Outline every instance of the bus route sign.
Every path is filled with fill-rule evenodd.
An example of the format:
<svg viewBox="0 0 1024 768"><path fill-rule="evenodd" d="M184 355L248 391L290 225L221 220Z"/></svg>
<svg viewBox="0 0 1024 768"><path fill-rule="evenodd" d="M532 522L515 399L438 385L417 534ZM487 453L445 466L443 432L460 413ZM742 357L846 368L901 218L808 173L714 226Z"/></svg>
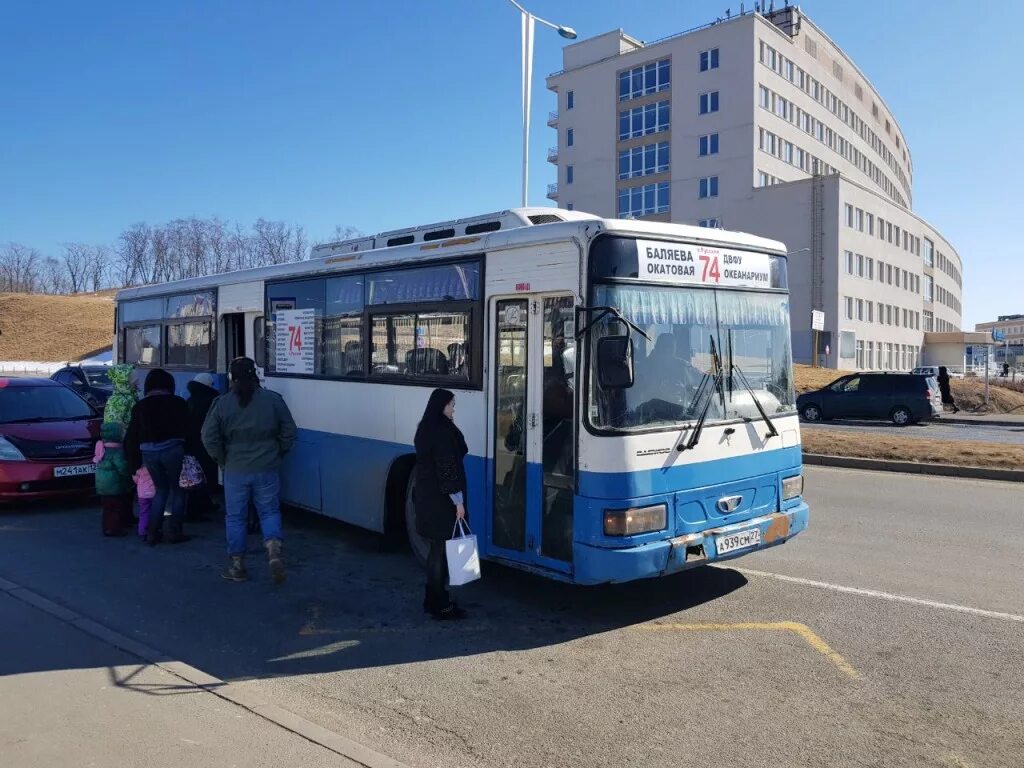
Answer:
<svg viewBox="0 0 1024 768"><path fill-rule="evenodd" d="M275 342L276 360L275 369L277 373L315 374L315 308L282 310L275 313Z"/></svg>
<svg viewBox="0 0 1024 768"><path fill-rule="evenodd" d="M638 239L636 243L638 252L638 279L665 283L758 288L771 288L770 255L763 253L727 250L715 247L682 243Z"/></svg>

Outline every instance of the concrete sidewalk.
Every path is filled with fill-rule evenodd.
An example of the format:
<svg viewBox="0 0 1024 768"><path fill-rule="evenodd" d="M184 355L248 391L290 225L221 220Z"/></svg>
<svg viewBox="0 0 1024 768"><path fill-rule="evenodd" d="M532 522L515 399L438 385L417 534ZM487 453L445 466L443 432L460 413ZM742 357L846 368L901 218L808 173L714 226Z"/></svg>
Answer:
<svg viewBox="0 0 1024 768"><path fill-rule="evenodd" d="M356 768L360 765L232 703L96 638L44 611L0 590L0 626L14 630L0 633L0 752L5 768L44 768L61 765L95 765L108 767L189 768L196 766L236 766L277 768L290 765L315 766L319 768Z"/></svg>

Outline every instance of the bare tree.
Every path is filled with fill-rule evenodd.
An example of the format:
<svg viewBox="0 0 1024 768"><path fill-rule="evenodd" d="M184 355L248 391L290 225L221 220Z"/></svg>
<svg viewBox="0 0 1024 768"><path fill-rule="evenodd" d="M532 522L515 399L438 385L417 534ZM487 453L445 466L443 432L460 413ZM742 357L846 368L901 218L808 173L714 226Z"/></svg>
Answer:
<svg viewBox="0 0 1024 768"><path fill-rule="evenodd" d="M85 290L89 265L92 255L92 247L81 243L65 243L63 259L68 277L70 293L78 293Z"/></svg>
<svg viewBox="0 0 1024 768"><path fill-rule="evenodd" d="M92 248L90 258L87 269L87 278L90 290L94 292L106 288L109 269L112 260L110 247L104 246L97 246Z"/></svg>
<svg viewBox="0 0 1024 768"><path fill-rule="evenodd" d="M42 263L40 271L40 288L43 293L54 295L69 293L69 282L65 265L62 261L53 257L46 257Z"/></svg>
<svg viewBox="0 0 1024 768"><path fill-rule="evenodd" d="M123 287L149 282L151 274L147 267L147 262L152 234L151 228L146 223L138 223L121 233L116 250L117 258L116 262L117 268L116 282Z"/></svg>
<svg viewBox="0 0 1024 768"><path fill-rule="evenodd" d="M39 280L39 269L42 258L40 253L36 249L16 243L9 243L0 253L0 290L14 292L32 292L37 289Z"/></svg>

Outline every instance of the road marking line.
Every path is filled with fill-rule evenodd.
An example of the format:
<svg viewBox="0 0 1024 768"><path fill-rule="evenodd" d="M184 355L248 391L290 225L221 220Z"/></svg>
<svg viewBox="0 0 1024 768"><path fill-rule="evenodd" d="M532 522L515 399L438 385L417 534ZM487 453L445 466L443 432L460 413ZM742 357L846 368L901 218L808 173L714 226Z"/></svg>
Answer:
<svg viewBox="0 0 1024 768"><path fill-rule="evenodd" d="M791 621L776 622L704 623L693 623L643 624L632 628L641 631L723 631L746 630L777 631L791 631L803 638L810 647L825 657L850 678L859 679L861 675L837 652L833 649L818 635L804 624Z"/></svg>
<svg viewBox="0 0 1024 768"><path fill-rule="evenodd" d="M939 609L953 611L1006 621L1024 623L1024 615L1020 615L983 609L957 604L947 603L881 591L841 585L775 573L743 568L731 568L741 574L765 577L785 582L820 588L840 592Z"/></svg>

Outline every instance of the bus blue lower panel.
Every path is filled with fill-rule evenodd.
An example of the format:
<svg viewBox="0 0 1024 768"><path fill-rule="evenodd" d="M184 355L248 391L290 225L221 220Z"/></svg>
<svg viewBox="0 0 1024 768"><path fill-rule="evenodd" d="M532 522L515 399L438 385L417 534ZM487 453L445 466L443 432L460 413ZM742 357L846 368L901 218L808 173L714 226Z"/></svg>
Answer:
<svg viewBox="0 0 1024 768"><path fill-rule="evenodd" d="M808 505L802 501L784 511L723 527L625 548L605 548L576 543L574 547L574 582L581 584L597 584L609 582L622 582L665 575L714 562L726 561L762 549L781 544L807 527L809 515ZM719 538L754 529L760 530L760 545L732 551L719 556L716 548Z"/></svg>

